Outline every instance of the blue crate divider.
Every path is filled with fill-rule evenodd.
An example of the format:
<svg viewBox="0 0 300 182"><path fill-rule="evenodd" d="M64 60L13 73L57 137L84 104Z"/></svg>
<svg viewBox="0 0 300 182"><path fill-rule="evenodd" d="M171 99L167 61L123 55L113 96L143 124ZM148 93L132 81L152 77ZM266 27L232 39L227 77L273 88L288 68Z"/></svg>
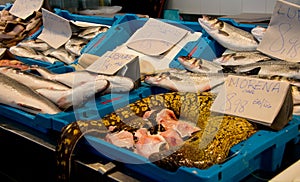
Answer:
<svg viewBox="0 0 300 182"><path fill-rule="evenodd" d="M89 135L85 136L86 141L85 144L88 150L103 158L113 161L123 162L123 167L145 176L152 181L193 181L214 182L225 181L223 182L235 181L239 181L250 175L254 172L259 170L267 172L275 172L281 165L286 145L289 141L297 140L300 134L299 130L300 124L300 116L293 116L293 118L281 131L276 131L264 129L259 131L246 140L237 144L230 149L229 158L224 162L220 164L216 164L206 169L202 169L185 167L181 167L175 172L168 171L157 166L144 157L134 153L124 148L120 148L101 139Z"/></svg>

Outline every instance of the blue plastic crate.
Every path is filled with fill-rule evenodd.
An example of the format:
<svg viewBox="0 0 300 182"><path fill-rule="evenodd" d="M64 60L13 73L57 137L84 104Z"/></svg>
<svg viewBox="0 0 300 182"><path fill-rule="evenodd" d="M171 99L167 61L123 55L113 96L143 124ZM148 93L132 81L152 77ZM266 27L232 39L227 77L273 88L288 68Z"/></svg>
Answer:
<svg viewBox="0 0 300 182"><path fill-rule="evenodd" d="M118 46L123 44L134 34L136 30L142 27L149 18L140 18L134 14L126 14L116 20L115 24L105 33L89 42L87 47L90 47L83 52L96 55L101 56L108 51L112 51ZM179 56L187 55L193 51L193 56L200 56L206 59L211 60L217 56L222 52L218 50L223 47L218 45L215 41L210 38L206 37L201 37L196 41L187 43L178 54L175 59L171 61L169 67L177 67L179 63L176 59ZM169 20L163 19L159 19L162 21L184 29L188 30L192 32L200 32L203 30L198 22L180 21Z"/></svg>
<svg viewBox="0 0 300 182"><path fill-rule="evenodd" d="M54 8L54 13L68 20L77 21L78 21L101 24L105 25L112 26L117 19L118 16L113 17L109 17L93 16L81 15L73 14L66 10L62 10L57 8ZM30 64L36 64L47 68L52 67L64 66L65 64L62 62L58 61L52 64L47 62L30 58L24 57L16 56L17 59L23 62ZM41 34L43 27L43 25L40 29L28 37L27 39L35 39ZM84 48L83 46L82 52L84 52L85 49L88 49L87 44ZM75 64L78 60L78 58L77 57L74 61ZM103 33L99 33L96 37L101 35Z"/></svg>
<svg viewBox="0 0 300 182"><path fill-rule="evenodd" d="M144 157L134 153L126 149L118 147L98 138L87 135L85 145L90 151L103 158L109 159L113 162L114 161L123 162L124 167L147 177L147 180L156 181L202 181L206 182L233 181L239 181L250 175L256 171L274 172L280 168L286 147L286 144L298 138L300 134L299 130L300 124L300 120L299 116L294 116L292 120L281 131L265 130L261 130L256 133L246 140L237 144L231 148L228 160L221 164L216 164L206 169L202 169L186 167L180 167L177 171L173 172L163 169L157 166Z"/></svg>

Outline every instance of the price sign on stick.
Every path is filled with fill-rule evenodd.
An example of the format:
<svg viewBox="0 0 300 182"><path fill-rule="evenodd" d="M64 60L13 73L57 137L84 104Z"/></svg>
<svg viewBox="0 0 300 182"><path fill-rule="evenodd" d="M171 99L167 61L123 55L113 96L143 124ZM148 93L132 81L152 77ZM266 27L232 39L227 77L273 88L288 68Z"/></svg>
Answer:
<svg viewBox="0 0 300 182"><path fill-rule="evenodd" d="M275 129L279 129L285 125L291 118L292 113L293 109L293 105L290 86L288 82L253 78L247 77L237 76L231 75L226 79L225 83L224 88L218 95L211 108L212 111L226 114L231 115L243 117L261 124L265 125L270 126Z"/></svg>
<svg viewBox="0 0 300 182"><path fill-rule="evenodd" d="M32 14L33 14L34 11L38 11L42 6L43 4L43 0L16 0L11 8L9 12L13 15L23 19L25 19Z"/></svg>
<svg viewBox="0 0 300 182"><path fill-rule="evenodd" d="M52 47L56 49L63 45L64 44L71 38L72 34L71 26L70 25L69 20L67 20L45 9L42 9L43 19L43 27L44 25L42 32L38 37L40 39L46 42Z"/></svg>
<svg viewBox="0 0 300 182"><path fill-rule="evenodd" d="M299 32L300 28L300 5L288 1L278 0L275 5L275 6L269 25L265 34L257 49L262 52L273 57L292 62L300 62L300 36Z"/></svg>

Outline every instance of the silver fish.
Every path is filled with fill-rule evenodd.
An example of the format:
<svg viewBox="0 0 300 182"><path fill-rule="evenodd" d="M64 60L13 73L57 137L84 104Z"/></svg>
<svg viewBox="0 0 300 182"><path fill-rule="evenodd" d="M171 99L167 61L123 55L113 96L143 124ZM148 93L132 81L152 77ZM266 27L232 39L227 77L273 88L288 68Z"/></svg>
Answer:
<svg viewBox="0 0 300 182"><path fill-rule="evenodd" d="M20 70L15 68L7 67L0 67L0 72L5 75L22 83L35 90L38 89L44 88L54 90L69 90L70 88L58 82L56 82L52 80L46 79L42 77L29 72Z"/></svg>
<svg viewBox="0 0 300 182"><path fill-rule="evenodd" d="M40 95L35 91L23 84L1 73L0 74L0 103L28 112L34 114L42 113L55 114L56 114L62 111L55 105L50 101L44 97Z"/></svg>
<svg viewBox="0 0 300 182"><path fill-rule="evenodd" d="M300 64L296 63L289 62L281 60L266 60L268 61L263 61L251 64L235 66L234 65L231 69L236 73L240 73L251 72L251 71L256 69L258 70L257 74L262 75L277 75L281 76L290 77L298 79L300 78Z"/></svg>
<svg viewBox="0 0 300 182"><path fill-rule="evenodd" d="M99 78L99 80L87 82L83 84L80 86L73 88L69 90L62 91L62 90L39 89L37 89L37 92L50 100L54 103L60 108L64 110L70 108L71 106L75 107L79 107L85 104L88 100L92 99L95 95L96 94L103 91L108 88L109 84L110 83L106 80L100 80Z"/></svg>
<svg viewBox="0 0 300 182"><path fill-rule="evenodd" d="M88 40L90 40L96 36L100 33L106 32L108 29L108 27L102 26L104 27L100 26L95 26L97 27L89 27L83 31L78 34L78 37L84 38Z"/></svg>
<svg viewBox="0 0 300 182"><path fill-rule="evenodd" d="M110 76L104 75L88 72L84 70L65 73L59 74L54 73L44 68L40 67L33 67L35 68L30 68L35 70L44 77L48 79L57 81L62 83L70 87L76 87L81 85L87 82L103 79L108 80L110 83L109 87L105 92L105 93L110 92L118 93L119 92L127 92L133 89L134 87L134 81L131 79L126 77L116 76Z"/></svg>
<svg viewBox="0 0 300 182"><path fill-rule="evenodd" d="M254 63L258 62L259 61L268 60L272 59L270 57L261 53L257 51L252 52L248 51L237 51L239 52L234 52L226 54L224 54L220 57L217 58L212 61L221 65L242 65Z"/></svg>
<svg viewBox="0 0 300 182"><path fill-rule="evenodd" d="M174 69L170 69L169 71L165 71L153 75L149 75L145 76L145 83L147 83L152 86L156 86L164 88L170 90L174 91L191 92L199 92L208 91L219 85L223 84L225 80L226 77L227 76L221 73L212 74L192 73L178 70Z"/></svg>
<svg viewBox="0 0 300 182"><path fill-rule="evenodd" d="M236 51L253 51L257 49L258 43L252 34L237 27L235 27L223 21L221 21L216 18L209 17L207 16L202 16L204 17L198 19L198 21L202 28L214 39L225 48L230 49Z"/></svg>
<svg viewBox="0 0 300 182"><path fill-rule="evenodd" d="M51 56L58 59L59 60L68 65L74 62L75 60L75 56L71 54L63 48L59 48L57 49L50 49L49 52L51 52L47 55L50 56Z"/></svg>
<svg viewBox="0 0 300 182"><path fill-rule="evenodd" d="M198 58L191 57L185 56L179 56L178 59L179 62L188 70L195 73L217 73L221 71L222 71L223 67L218 64L217 64L213 62Z"/></svg>
<svg viewBox="0 0 300 182"><path fill-rule="evenodd" d="M39 39L34 39L36 40L31 39L29 40L24 40L18 43L17 46L28 47L34 49L36 51L45 51L51 48L51 46L45 42Z"/></svg>
<svg viewBox="0 0 300 182"><path fill-rule="evenodd" d="M65 44L65 49L71 53L77 56L80 56L81 55L81 51L83 47L87 44L87 40L80 38L72 38L68 40Z"/></svg>
<svg viewBox="0 0 300 182"><path fill-rule="evenodd" d="M252 35L256 38L257 41L261 42L265 33L267 29L267 28L259 26L257 26L251 30Z"/></svg>

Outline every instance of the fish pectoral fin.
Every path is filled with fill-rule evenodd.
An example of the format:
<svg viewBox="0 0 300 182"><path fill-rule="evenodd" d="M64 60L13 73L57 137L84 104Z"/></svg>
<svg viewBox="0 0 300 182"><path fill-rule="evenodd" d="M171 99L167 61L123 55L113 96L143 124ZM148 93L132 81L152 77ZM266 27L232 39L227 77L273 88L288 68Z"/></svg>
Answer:
<svg viewBox="0 0 300 182"><path fill-rule="evenodd" d="M218 33L225 36L229 36L229 33L226 32L221 30L218 30Z"/></svg>
<svg viewBox="0 0 300 182"><path fill-rule="evenodd" d="M39 108L38 108L22 103L17 103L18 106L28 109L35 111L39 111L37 112L43 111Z"/></svg>

